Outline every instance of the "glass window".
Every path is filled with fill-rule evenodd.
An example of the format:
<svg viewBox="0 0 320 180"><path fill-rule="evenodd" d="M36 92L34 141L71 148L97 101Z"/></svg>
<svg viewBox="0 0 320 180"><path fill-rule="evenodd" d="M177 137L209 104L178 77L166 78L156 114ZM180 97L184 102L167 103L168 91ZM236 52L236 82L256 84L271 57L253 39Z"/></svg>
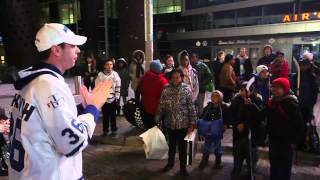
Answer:
<svg viewBox="0 0 320 180"><path fill-rule="evenodd" d="M153 3L153 8L154 14L161 14L168 13L181 12L181 0L154 0Z"/></svg>

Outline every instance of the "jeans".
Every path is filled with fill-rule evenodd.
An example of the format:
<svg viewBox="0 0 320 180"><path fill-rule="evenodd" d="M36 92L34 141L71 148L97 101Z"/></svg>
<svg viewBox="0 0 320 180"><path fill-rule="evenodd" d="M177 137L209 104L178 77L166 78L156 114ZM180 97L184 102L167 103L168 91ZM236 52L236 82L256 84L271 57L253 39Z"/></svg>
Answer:
<svg viewBox="0 0 320 180"><path fill-rule="evenodd" d="M214 152L216 157L221 157L223 152L222 150L221 143L221 139L215 139L209 138L205 138L205 141L203 155L205 156L209 156L210 154L212 145L214 145Z"/></svg>

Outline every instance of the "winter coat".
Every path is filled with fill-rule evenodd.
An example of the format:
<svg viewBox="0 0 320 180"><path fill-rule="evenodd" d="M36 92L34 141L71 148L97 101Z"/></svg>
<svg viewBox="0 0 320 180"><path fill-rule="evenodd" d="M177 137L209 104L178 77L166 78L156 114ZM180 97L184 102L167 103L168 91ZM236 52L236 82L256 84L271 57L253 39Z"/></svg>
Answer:
<svg viewBox="0 0 320 180"><path fill-rule="evenodd" d="M208 66L204 63L200 61L198 63L194 65L194 68L197 70L198 74L199 89L199 93L205 93L206 89L206 87L210 82L211 84L212 78L212 74Z"/></svg>
<svg viewBox="0 0 320 180"><path fill-rule="evenodd" d="M160 97L164 87L168 84L168 82L166 78L165 78L163 74L158 74L154 72L150 71L149 71L140 79L139 86L139 91L141 94L142 100L142 104L146 112L152 115L155 115L157 110L160 103Z"/></svg>
<svg viewBox="0 0 320 180"><path fill-rule="evenodd" d="M247 104L245 104L243 98L239 95L241 94L236 94L234 98L232 99L229 111L230 115L231 124L233 125L233 135L234 139L242 138L245 137L247 138L249 134L249 130L251 130L252 136L252 140L257 144L256 140L259 139L258 134L259 127L262 119L262 115L261 111L262 105L262 99L259 95L251 97L251 103ZM242 123L244 124L244 130L243 132L239 132L237 128L237 126Z"/></svg>
<svg viewBox="0 0 320 180"><path fill-rule="evenodd" d="M140 79L144 74L144 70L143 65L145 57L143 55L142 60L142 62L140 62L136 59L135 58L135 54L138 53L143 53L143 52L139 50L137 50L132 53L133 58L129 66L129 73L131 80L131 88L135 91L136 91Z"/></svg>
<svg viewBox="0 0 320 180"><path fill-rule="evenodd" d="M298 98L300 107L312 107L316 104L318 95L319 87L319 83L318 85L317 80L314 74L311 70L307 70L306 72L301 72L300 79L300 91ZM297 75L294 75L292 78L291 84L291 88L296 94L297 86Z"/></svg>
<svg viewBox="0 0 320 180"><path fill-rule="evenodd" d="M187 68L183 68L182 66L179 67L183 70L184 74L184 80L183 82L188 85L188 86L192 93L192 101L195 102L197 100L199 92L199 87L198 74L197 70L195 70L190 64Z"/></svg>
<svg viewBox="0 0 320 180"><path fill-rule="evenodd" d="M263 56L263 57L259 59L257 66L262 65L266 65L268 68L269 66L273 60L274 60L276 56L273 54L269 55L271 56Z"/></svg>
<svg viewBox="0 0 320 180"><path fill-rule="evenodd" d="M301 113L299 107L298 101L296 97L292 95L286 95L282 97L275 99L274 97L270 100L268 105L267 120L267 128L270 140L276 141L284 143L296 144L300 143L303 138L304 126Z"/></svg>
<svg viewBox="0 0 320 180"><path fill-rule="evenodd" d="M251 61L247 56L243 58L239 56L238 56L235 61L236 61L233 67L234 67L234 70L237 77L242 77L239 79L246 81L248 81L252 76L253 70L252 66ZM243 63L244 73L245 74L241 74L241 62Z"/></svg>
<svg viewBox="0 0 320 180"><path fill-rule="evenodd" d="M161 95L160 101L159 112L156 117L156 121L160 123L160 117L164 117L164 125L168 128L173 130L178 129L183 129L191 127L191 125L195 125L197 117L193 101L192 100L192 94L190 90L186 84L182 83L177 86L170 84L166 87L164 89Z"/></svg>
<svg viewBox="0 0 320 180"><path fill-rule="evenodd" d="M281 77L288 78L289 71L289 67L288 62L287 60L280 61L278 60L274 60L270 65L270 71L272 75L272 79L275 79Z"/></svg>
<svg viewBox="0 0 320 180"><path fill-rule="evenodd" d="M267 106L270 96L270 78L264 79L266 80L261 80L257 74L256 74L249 80L248 84L250 84L252 81L252 85L256 91L256 92L262 96L262 100L265 107Z"/></svg>
<svg viewBox="0 0 320 180"><path fill-rule="evenodd" d="M237 86L235 73L231 64L225 63L222 67L220 74L220 87L225 88L226 88L234 90L236 87Z"/></svg>
<svg viewBox="0 0 320 180"><path fill-rule="evenodd" d="M107 103L111 103L117 100L119 100L120 96L121 82L121 80L117 72L116 72L112 70L110 73L103 72L99 72L97 77L95 81L95 84L99 84L97 83L107 80L111 80L112 82L112 87L109 95L106 101Z"/></svg>
<svg viewBox="0 0 320 180"><path fill-rule="evenodd" d="M215 107L213 103L211 102L209 102L206 107L205 107L201 116L201 119L203 119L207 121L212 121L222 119L224 119L225 111L227 109L227 105L224 103L222 103L219 107Z"/></svg>
<svg viewBox="0 0 320 180"><path fill-rule="evenodd" d="M116 71L118 74L121 80L121 85L120 96L125 97L129 96L128 95L128 90L130 82L130 77L129 72L127 68L123 68L121 69L117 69Z"/></svg>

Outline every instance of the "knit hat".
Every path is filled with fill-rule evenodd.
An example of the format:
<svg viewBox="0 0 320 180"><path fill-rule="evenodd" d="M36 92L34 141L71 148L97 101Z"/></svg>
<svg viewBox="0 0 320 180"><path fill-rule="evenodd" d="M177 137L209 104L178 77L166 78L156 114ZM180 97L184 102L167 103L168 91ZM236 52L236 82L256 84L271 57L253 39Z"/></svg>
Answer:
<svg viewBox="0 0 320 180"><path fill-rule="evenodd" d="M313 60L313 53L309 52L305 52L303 55L304 59L306 59L310 61Z"/></svg>
<svg viewBox="0 0 320 180"><path fill-rule="evenodd" d="M150 70L157 73L161 73L163 68L163 66L160 61L161 60L156 59L158 60L153 60L150 65Z"/></svg>
<svg viewBox="0 0 320 180"><path fill-rule="evenodd" d="M265 45L263 49L265 50L266 48L270 48L272 52L273 49L271 45L267 44L268 45Z"/></svg>
<svg viewBox="0 0 320 180"><path fill-rule="evenodd" d="M212 93L212 94L215 93L217 93L220 97L222 102L223 98L223 93L222 92L218 90L214 90Z"/></svg>
<svg viewBox="0 0 320 180"><path fill-rule="evenodd" d="M285 94L288 94L290 89L290 83L288 79L286 78L279 78L275 79L272 83L272 85L277 84L281 86L284 91Z"/></svg>
<svg viewBox="0 0 320 180"><path fill-rule="evenodd" d="M268 67L264 65L260 65L256 67L256 70L258 75L264 70L268 71Z"/></svg>

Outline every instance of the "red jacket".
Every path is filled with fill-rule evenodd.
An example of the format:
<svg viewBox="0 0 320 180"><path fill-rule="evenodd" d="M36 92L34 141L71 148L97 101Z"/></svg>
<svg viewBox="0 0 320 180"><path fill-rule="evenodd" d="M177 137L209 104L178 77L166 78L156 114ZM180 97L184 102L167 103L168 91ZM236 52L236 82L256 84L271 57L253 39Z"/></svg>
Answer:
<svg viewBox="0 0 320 180"><path fill-rule="evenodd" d="M275 61L272 63L270 65L272 75L274 78L285 77L283 78L288 78L289 70L289 65L287 60L282 61L284 62Z"/></svg>
<svg viewBox="0 0 320 180"><path fill-rule="evenodd" d="M139 84L139 88L141 93L142 101L142 105L144 106L144 110L148 113L154 115L156 114L158 107L160 103L160 98L163 88L169 83L163 74L158 74L151 71L148 71L140 80Z"/></svg>

